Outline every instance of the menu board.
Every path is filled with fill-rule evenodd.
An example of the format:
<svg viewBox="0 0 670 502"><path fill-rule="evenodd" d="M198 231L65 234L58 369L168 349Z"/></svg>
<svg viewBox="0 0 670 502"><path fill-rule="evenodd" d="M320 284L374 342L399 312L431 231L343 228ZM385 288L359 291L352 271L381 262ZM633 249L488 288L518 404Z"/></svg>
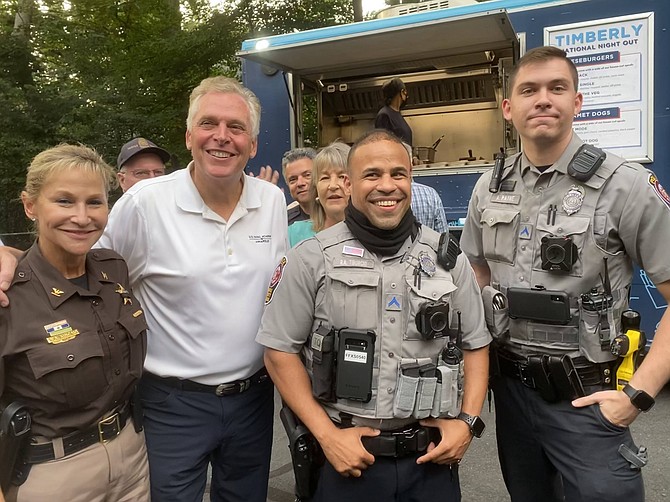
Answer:
<svg viewBox="0 0 670 502"><path fill-rule="evenodd" d="M653 162L653 64L653 13L642 13L633 15L544 28L544 44L562 48L575 64L579 74L579 89L584 98L582 112L574 119L573 128L584 141L633 161L644 162Z"/></svg>

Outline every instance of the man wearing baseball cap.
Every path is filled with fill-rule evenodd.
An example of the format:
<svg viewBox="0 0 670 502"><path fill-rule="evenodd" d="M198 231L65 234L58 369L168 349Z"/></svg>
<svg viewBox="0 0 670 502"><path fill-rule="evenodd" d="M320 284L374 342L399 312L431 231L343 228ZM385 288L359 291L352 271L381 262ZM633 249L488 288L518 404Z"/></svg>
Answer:
<svg viewBox="0 0 670 502"><path fill-rule="evenodd" d="M165 173L165 163L171 159L171 154L145 138L135 138L123 145L117 159L117 167L118 171L117 176L121 189L125 192L136 183L141 180L164 175Z"/></svg>

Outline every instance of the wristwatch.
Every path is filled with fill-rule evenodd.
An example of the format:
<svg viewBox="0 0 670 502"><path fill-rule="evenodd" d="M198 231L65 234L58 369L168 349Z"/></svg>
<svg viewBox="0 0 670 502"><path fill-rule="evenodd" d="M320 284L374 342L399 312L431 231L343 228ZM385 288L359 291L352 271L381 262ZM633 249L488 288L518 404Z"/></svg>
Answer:
<svg viewBox="0 0 670 502"><path fill-rule="evenodd" d="M631 386L632 385L627 384L622 389L625 394L629 397L632 404L638 409L643 412L647 412L653 407L655 403L655 399L646 392L641 390L638 390Z"/></svg>
<svg viewBox="0 0 670 502"><path fill-rule="evenodd" d="M480 438L485 430L485 424L482 419L478 416L473 416L468 414L462 411L456 418L465 422L469 426L470 430L474 437Z"/></svg>

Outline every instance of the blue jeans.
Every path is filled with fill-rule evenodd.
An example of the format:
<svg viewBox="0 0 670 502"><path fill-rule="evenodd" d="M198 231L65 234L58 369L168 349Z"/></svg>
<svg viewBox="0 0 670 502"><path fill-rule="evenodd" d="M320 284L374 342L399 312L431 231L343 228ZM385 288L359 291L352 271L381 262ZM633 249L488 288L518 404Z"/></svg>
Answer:
<svg viewBox="0 0 670 502"><path fill-rule="evenodd" d="M274 388L270 380L254 385L243 393L220 397L212 393L177 390L154 379L142 378L140 388L144 415L144 425L149 460L152 502L201 502L206 485L208 464L212 464L211 502L236 501L266 502L272 444Z"/></svg>

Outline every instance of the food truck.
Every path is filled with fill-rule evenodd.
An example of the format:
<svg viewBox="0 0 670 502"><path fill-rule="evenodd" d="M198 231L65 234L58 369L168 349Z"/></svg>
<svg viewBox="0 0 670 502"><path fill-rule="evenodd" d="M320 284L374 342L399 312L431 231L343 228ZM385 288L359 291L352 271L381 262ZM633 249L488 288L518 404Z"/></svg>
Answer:
<svg viewBox="0 0 670 502"><path fill-rule="evenodd" d="M520 56L528 49L542 45L555 45L565 50L578 67L585 108L575 120L574 128L585 141L651 168L666 185L670 185L670 98L664 84L669 77L663 49L670 46L670 3L647 0L497 0L478 2L471 0L436 0L413 4L400 4L383 11L373 20L244 41L240 51L243 83L259 96L263 108L258 153L250 167L252 171L265 164L279 168L283 152L297 146L321 147L338 138L350 144L373 125L377 111L383 106L382 84L391 77L400 77L408 88L409 100L402 112L413 132L415 164L413 178L438 190L452 231L457 234L466 215L470 193L479 176L494 165L494 157L499 151L511 156L522 148L514 128L503 119L501 108L509 72ZM650 337L667 305L642 270L636 270L630 306L642 313L643 328Z"/></svg>

